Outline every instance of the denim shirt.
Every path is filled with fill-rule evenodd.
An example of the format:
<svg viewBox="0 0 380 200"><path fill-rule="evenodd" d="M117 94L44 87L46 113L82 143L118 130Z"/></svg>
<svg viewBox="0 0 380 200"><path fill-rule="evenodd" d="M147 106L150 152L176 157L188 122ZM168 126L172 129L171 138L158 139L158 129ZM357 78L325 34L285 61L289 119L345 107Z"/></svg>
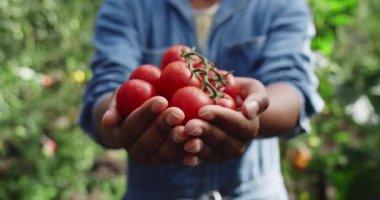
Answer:
<svg viewBox="0 0 380 200"><path fill-rule="evenodd" d="M317 93L318 82L313 70L313 62L310 41L315 32L306 0L221 0L219 9L216 14L203 51L201 53L214 62L220 68L233 71L235 76L245 76L258 79L266 85L276 82L283 82L295 87L299 93L303 103L298 124L293 133L281 133L287 138L310 130L309 118L323 108L323 102ZM80 118L80 124L85 131L96 140L98 140L94 130L93 113L94 106L103 96L111 93L128 78L130 74L137 66L147 63L159 65L162 54L170 45L183 44L191 47L196 45L196 33L189 0L106 0L100 10L95 28L94 44L96 52L91 62L94 77L88 82L84 98L84 104ZM192 168L179 165L149 166L128 161L128 173L126 199L207 199L210 195L217 199L221 197L225 199L287 199L286 192L281 173L278 138L273 137L268 139L255 139L249 143L244 154L239 158L216 164L205 164Z"/></svg>

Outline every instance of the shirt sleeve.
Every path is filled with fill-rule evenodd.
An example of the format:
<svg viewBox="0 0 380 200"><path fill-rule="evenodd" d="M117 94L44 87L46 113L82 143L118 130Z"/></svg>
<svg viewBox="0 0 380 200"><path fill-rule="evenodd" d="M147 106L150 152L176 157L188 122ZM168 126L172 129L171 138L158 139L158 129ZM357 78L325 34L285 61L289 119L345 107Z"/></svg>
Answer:
<svg viewBox="0 0 380 200"><path fill-rule="evenodd" d="M317 92L318 80L314 72L313 54L310 48L311 39L315 34L315 30L309 10L306 1L302 0L282 0L278 7L274 10L270 27L266 46L263 52L263 63L256 72L256 76L261 78L261 81L266 85L276 82L285 82L295 87L301 96L302 101L302 105L299 121L294 133L289 133L284 137L291 137L300 133L310 131L310 117L322 110L324 103Z"/></svg>
<svg viewBox="0 0 380 200"><path fill-rule="evenodd" d="M133 13L131 6L127 5L127 1L119 0L106 0L101 7L96 21L94 39L95 54L90 63L93 75L87 84L83 98L84 102L79 119L79 123L83 130L98 142L101 143L95 132L93 114L95 106L100 99L106 95L113 92L117 88L128 78L132 70L140 64L141 56L141 47L138 36Z"/></svg>

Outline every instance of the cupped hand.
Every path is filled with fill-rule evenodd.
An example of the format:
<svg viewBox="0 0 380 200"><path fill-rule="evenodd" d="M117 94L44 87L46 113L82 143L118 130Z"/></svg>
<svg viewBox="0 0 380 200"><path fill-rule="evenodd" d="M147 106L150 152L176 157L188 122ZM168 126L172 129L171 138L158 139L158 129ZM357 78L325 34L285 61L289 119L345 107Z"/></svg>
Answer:
<svg viewBox="0 0 380 200"><path fill-rule="evenodd" d="M242 102L241 101L240 107L237 111L215 105L204 106L200 109L199 114L201 119L194 119L185 124L184 133L191 138L185 142L184 149L188 153L192 154L185 157L184 161L198 157L205 162L219 162L238 157L242 155L248 142L249 142L256 137L260 127L260 115L269 105L269 100L265 88L262 83L254 79L248 78L236 78L236 79L240 85Z"/></svg>
<svg viewBox="0 0 380 200"><path fill-rule="evenodd" d="M119 132L119 139L122 147L127 150L129 158L137 162L147 164L156 164L179 163L184 159L186 153L183 149L184 142L189 138L184 133L184 126L178 125L184 120L184 114L180 109L172 107L168 108L168 103L166 99L157 95L148 100L130 114L127 118L123 119L116 110L114 99L110 104L109 108L105 113L102 120L103 127L110 129L117 129Z"/></svg>

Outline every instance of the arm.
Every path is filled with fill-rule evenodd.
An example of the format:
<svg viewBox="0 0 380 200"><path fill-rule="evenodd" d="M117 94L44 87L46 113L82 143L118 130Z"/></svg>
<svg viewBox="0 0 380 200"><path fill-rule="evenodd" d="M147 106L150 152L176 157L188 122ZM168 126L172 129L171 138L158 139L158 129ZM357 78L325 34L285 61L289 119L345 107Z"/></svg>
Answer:
<svg viewBox="0 0 380 200"><path fill-rule="evenodd" d="M313 54L310 48L311 40L315 33L315 29L313 25L311 16L307 5L307 1L301 0L282 0L273 12L271 24L268 29L267 40L262 56L262 63L252 75L252 77L260 77L260 81L265 85L273 105L269 107L268 112L262 114L264 124L260 133L263 137L272 136L282 136L287 137L296 135L300 133L310 131L310 126L309 121L310 117L321 110L323 106L323 102L317 92L318 80L314 72L313 58ZM269 116L273 116L274 106L278 112L279 119L287 117L281 114L288 113L289 119L296 119L292 124L294 128L290 129L268 130L266 121L278 120L277 118L270 120ZM293 113L282 109L287 107L292 108ZM281 122L278 127L283 127ZM299 104L298 108L293 105ZM295 118L292 114L297 114Z"/></svg>
<svg viewBox="0 0 380 200"><path fill-rule="evenodd" d="M244 102L242 106L242 112L235 112L215 106L209 106L202 108L199 114L203 117L203 120L189 121L185 127L185 133L191 135L197 126L201 126L201 131L196 132L199 137L188 141L185 145L185 151L196 150L198 151L191 151L205 161L221 161L239 156L244 152L245 145L253 139L277 136L289 137L308 130L310 117L321 109L324 104L317 93L317 80L311 62L310 41L314 33L309 12L305 1L290 1L284 0L273 13L272 21L267 33L268 37L262 56L262 60L250 77L259 77L260 81L252 78L238 78L243 90Z"/></svg>
<svg viewBox="0 0 380 200"><path fill-rule="evenodd" d="M203 120L196 119L190 120L185 126L184 132L192 138L187 141L184 146L184 150L194 155L185 156L184 163L188 160L196 160L196 164L200 163L200 159L207 162L219 162L239 156L244 152L246 146L252 139L279 136L290 133L295 129L298 123L300 110L302 106L301 99L298 91L292 86L287 83L274 83L266 87L259 81L254 79L238 77L237 79L241 87L241 90L244 100L241 107L241 111L236 111L214 105L202 107L199 114Z"/></svg>
<svg viewBox="0 0 380 200"><path fill-rule="evenodd" d="M248 78L236 78L241 86L241 92L244 99L242 106L244 114L249 118L253 115L259 117L259 129L256 137L264 138L267 137L280 136L285 133L291 133L297 125L300 111L302 107L301 97L297 89L293 86L287 83L280 82L271 84L265 87L260 81ZM249 105L255 104L256 101L258 103L258 107L254 108L249 111ZM248 114L253 113L255 114Z"/></svg>
<svg viewBox="0 0 380 200"><path fill-rule="evenodd" d="M85 105L82 110L80 121L82 128L98 142L104 146L110 148L122 148L128 151L128 158L141 163L154 164L178 162L182 160L185 153L182 145L186 137L181 135L183 126L176 126L184 120L184 115L181 110L174 108L168 108L168 101L162 97L153 97L147 101L133 112L127 118L123 118L116 112L114 95L112 95L123 82L127 79L134 68L140 65L142 57L142 53L138 29L134 24L135 18L133 5L129 5L133 1L110 0L106 0L101 9L96 25L94 42L96 50L96 53L91 63L93 75L87 86L84 98Z"/></svg>
<svg viewBox="0 0 380 200"><path fill-rule="evenodd" d="M80 119L80 125L87 133L99 143L107 147L117 147L117 144L105 144L99 136L100 129L97 125L99 121L99 115L96 120L95 114L100 115L108 105L113 92L124 82L131 72L139 63L142 56L138 38L136 37L137 29L133 24L134 18L129 6L127 6L125 1L105 0L101 8L95 24L94 45L96 51L90 63L93 75L87 85L84 96L84 105L81 112ZM95 108L99 105L99 109Z"/></svg>
<svg viewBox="0 0 380 200"><path fill-rule="evenodd" d="M267 86L266 88L270 104L267 110L264 111L260 116L260 128L258 133L258 137L266 137L281 136L281 134L285 134L290 133L294 130L297 125L299 118L300 112L302 108L302 99L295 87L285 83L275 83Z"/></svg>

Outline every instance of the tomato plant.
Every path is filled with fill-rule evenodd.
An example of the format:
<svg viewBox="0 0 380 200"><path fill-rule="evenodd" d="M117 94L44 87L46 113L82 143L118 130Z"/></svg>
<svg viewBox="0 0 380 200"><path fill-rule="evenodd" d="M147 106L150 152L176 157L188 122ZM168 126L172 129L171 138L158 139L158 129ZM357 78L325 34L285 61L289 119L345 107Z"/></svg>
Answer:
<svg viewBox="0 0 380 200"><path fill-rule="evenodd" d="M178 107L183 110L185 114L185 118L184 122L194 118L198 118L198 112L201 107L205 105L219 105L236 111L237 104L235 101L236 97L239 93L240 88L233 75L227 71L218 69L216 65L205 57L189 47L182 45L174 45L167 50L162 57L161 68L148 64L142 65L136 68L132 73L128 81L122 85L117 94L116 99L117 103L116 106L121 115L126 116L148 99L156 95L160 95L168 99L171 106Z"/></svg>
<svg viewBox="0 0 380 200"><path fill-rule="evenodd" d="M200 89L196 87L190 86L185 87L181 88L174 93L169 103L171 107L177 107L181 109L185 114L185 118L183 122L184 123L185 123L191 119L198 118L199 118L198 112L200 108L206 105L212 105L212 101L209 96Z"/></svg>
<svg viewBox="0 0 380 200"><path fill-rule="evenodd" d="M160 77L158 85L158 90L161 95L168 99L170 99L174 92L179 89L186 86L190 86L201 87L201 83L200 81L192 72L187 66L186 62L180 61L176 61L167 65L162 71L161 77Z"/></svg>
<svg viewBox="0 0 380 200"><path fill-rule="evenodd" d="M132 79L134 80L129 80L124 83L123 84L119 89L117 92L116 97L116 108L120 115L124 116L124 117L128 116L131 112L137 108L147 100L157 94L154 87L149 83L145 81L138 79Z"/></svg>
<svg viewBox="0 0 380 200"><path fill-rule="evenodd" d="M223 91L225 93L229 95L233 98L236 98L238 94L240 91L240 86L237 82L232 74L233 73L227 72L229 71L221 70L219 69L218 71L224 78L225 83L221 84L218 88L218 89Z"/></svg>
<svg viewBox="0 0 380 200"><path fill-rule="evenodd" d="M154 86L155 85L156 85L161 75L161 70L157 66L149 64L144 64L135 69L130 76L129 80L134 79L140 79L146 81Z"/></svg>

